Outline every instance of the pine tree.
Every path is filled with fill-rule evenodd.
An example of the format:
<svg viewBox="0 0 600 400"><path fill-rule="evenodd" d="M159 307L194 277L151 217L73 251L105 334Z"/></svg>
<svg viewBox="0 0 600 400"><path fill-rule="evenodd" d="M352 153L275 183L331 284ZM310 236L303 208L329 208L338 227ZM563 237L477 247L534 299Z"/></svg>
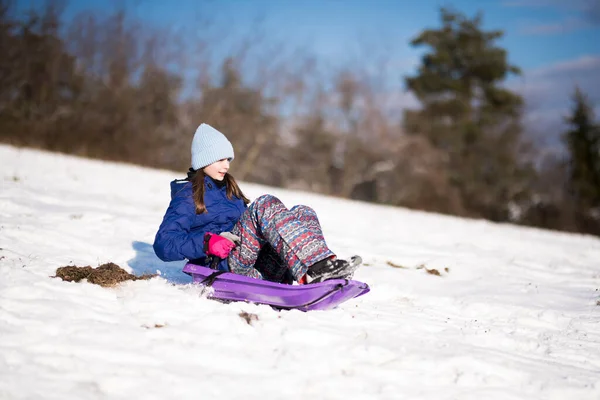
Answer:
<svg viewBox="0 0 600 400"><path fill-rule="evenodd" d="M524 195L528 170L520 164L520 153L523 149L521 137L521 118L523 101L520 96L502 87L501 83L511 74L520 74L519 69L508 63L506 51L494 43L504 35L501 31L485 31L481 29L482 15L470 19L461 14L441 8L441 28L424 30L410 44L416 47L426 46L430 49L422 58L422 62L416 75L405 79L407 87L418 98L422 105L421 110L406 110L404 118L405 130L411 134L424 135L434 146L449 155L449 183L459 191L463 204L470 214L496 220L509 220L509 204Z"/></svg>
<svg viewBox="0 0 600 400"><path fill-rule="evenodd" d="M588 99L579 88L576 88L572 98L574 104L571 115L565 119L570 128L565 134L564 138L568 151L569 177L569 190L573 197L578 208L583 212L592 208L600 207L600 127L594 120L593 109Z"/></svg>

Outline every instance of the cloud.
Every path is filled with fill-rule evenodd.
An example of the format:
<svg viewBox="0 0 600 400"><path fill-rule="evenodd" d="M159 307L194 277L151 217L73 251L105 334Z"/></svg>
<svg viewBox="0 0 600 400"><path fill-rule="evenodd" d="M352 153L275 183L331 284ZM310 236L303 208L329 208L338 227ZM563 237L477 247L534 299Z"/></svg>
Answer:
<svg viewBox="0 0 600 400"><path fill-rule="evenodd" d="M534 69L525 70L521 79L512 79L508 86L512 89L518 91L531 100L535 100L535 103L547 103L560 101L559 99L569 95L573 91L575 86L580 86L585 92L586 90L593 101L600 101L600 55L586 55L575 59L562 61Z"/></svg>
<svg viewBox="0 0 600 400"><path fill-rule="evenodd" d="M534 69L529 71L528 75L533 76L542 76L565 75L570 75L589 72L598 74L600 67L600 55L585 55L578 58L564 61L560 61L550 65Z"/></svg>
<svg viewBox="0 0 600 400"><path fill-rule="evenodd" d="M542 5L542 6L546 6L548 4L541 4L544 3L548 3L548 1L538 0L507 0L501 2L501 6L506 7L538 7Z"/></svg>
<svg viewBox="0 0 600 400"><path fill-rule="evenodd" d="M587 29L593 29L600 26L600 0L506 0L500 4L505 7L514 7L536 9L551 9L563 16L561 19L548 23L543 23L529 22L521 25L520 32L527 35L545 35L562 34Z"/></svg>
<svg viewBox="0 0 600 400"><path fill-rule="evenodd" d="M519 93L524 97L526 104L525 122L529 129L545 136L545 140L551 143L557 143L559 135L565 129L564 118L569 112L572 105L571 98L577 85L587 95L595 110L600 109L600 55L586 55L573 59L565 60L534 69L525 70L521 78L511 80L507 85L510 89ZM597 119L600 114L596 114Z"/></svg>
<svg viewBox="0 0 600 400"><path fill-rule="evenodd" d="M554 8L566 10L585 11L597 5L598 0L572 0L568 1L562 0L506 0L501 2L501 5L505 7L537 8Z"/></svg>
<svg viewBox="0 0 600 400"><path fill-rule="evenodd" d="M529 24L520 28L520 33L528 35L543 35L562 34L595 27L591 22L590 22L581 18L575 17L568 17L561 21L547 24Z"/></svg>
<svg viewBox="0 0 600 400"><path fill-rule="evenodd" d="M595 26L600 26L600 0L588 0L588 5L585 11L585 13L589 22L593 24Z"/></svg>

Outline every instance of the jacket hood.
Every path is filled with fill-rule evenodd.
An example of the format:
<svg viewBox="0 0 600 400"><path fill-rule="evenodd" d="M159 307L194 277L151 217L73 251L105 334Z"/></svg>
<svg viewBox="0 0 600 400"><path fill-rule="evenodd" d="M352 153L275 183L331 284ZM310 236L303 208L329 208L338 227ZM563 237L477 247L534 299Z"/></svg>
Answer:
<svg viewBox="0 0 600 400"><path fill-rule="evenodd" d="M192 184L191 182L185 179L177 179L170 182L170 191L171 199L173 199L178 192L186 188L186 185L188 185L191 191Z"/></svg>

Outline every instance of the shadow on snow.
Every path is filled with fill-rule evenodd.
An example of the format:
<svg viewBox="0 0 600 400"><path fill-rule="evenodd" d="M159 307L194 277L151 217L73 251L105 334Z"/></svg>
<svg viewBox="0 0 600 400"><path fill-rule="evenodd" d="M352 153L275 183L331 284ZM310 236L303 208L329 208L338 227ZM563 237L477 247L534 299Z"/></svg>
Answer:
<svg viewBox="0 0 600 400"><path fill-rule="evenodd" d="M187 284L192 283L192 278L188 275L182 272L184 266L187 261L163 262L157 257L151 244L138 241L133 241L132 246L136 253L135 257L127 262L134 275L139 276L146 274L155 274L160 272L161 277L171 283L176 284Z"/></svg>

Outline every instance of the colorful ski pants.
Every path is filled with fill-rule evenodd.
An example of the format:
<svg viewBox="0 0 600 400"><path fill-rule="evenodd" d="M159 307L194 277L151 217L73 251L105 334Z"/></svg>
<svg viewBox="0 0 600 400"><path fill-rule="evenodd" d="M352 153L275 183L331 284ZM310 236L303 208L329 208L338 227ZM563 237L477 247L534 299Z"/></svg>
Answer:
<svg viewBox="0 0 600 400"><path fill-rule="evenodd" d="M288 210L279 199L271 195L263 195L250 204L231 231L242 239L239 246L232 250L228 258L228 264L231 272L242 275L276 282L287 283L301 279L305 274L310 265L335 255L327 246L315 211L308 206L298 205Z"/></svg>

